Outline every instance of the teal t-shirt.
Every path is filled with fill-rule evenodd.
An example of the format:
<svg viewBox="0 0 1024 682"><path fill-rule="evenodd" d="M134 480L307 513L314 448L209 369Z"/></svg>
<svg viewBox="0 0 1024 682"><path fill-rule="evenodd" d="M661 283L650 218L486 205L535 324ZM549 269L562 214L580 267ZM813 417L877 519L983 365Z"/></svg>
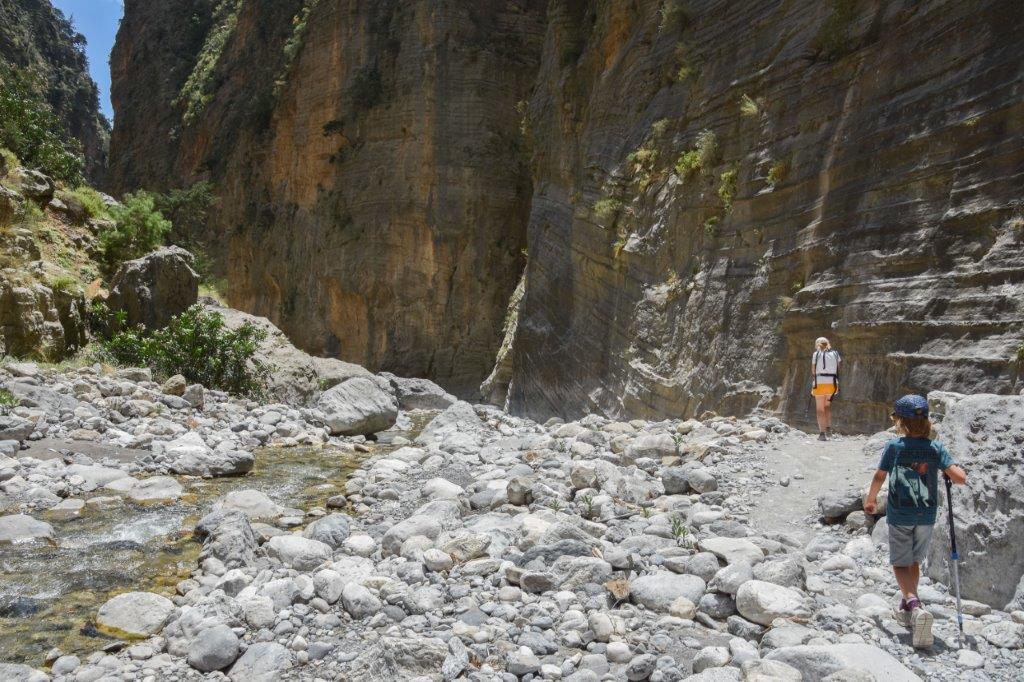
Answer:
<svg viewBox="0 0 1024 682"><path fill-rule="evenodd" d="M906 526L923 525L933 525L936 521L938 498L938 474L955 463L942 443L923 438L900 437L891 440L886 444L878 468L888 472L887 522L892 525Z"/></svg>

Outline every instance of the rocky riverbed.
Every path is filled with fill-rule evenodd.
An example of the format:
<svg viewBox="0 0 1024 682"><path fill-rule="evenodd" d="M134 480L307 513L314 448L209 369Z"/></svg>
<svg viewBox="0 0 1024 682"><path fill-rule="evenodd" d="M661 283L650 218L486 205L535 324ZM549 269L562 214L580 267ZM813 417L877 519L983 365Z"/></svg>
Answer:
<svg viewBox="0 0 1024 682"><path fill-rule="evenodd" d="M914 652L907 634L891 617L896 587L886 564L885 524L864 516L846 479L806 500L811 513L795 517L801 532L778 532L752 513L766 497L779 496L797 482L772 470L778 452L808 449L807 467L818 467L813 442L772 416L653 422L618 422L592 416L570 423L539 423L455 400L429 383L385 377L350 379L308 408L256 404L178 382L157 383L143 370L43 370L9 365L6 387L21 403L0 421L2 433L0 542L5 565L37 552L70 550L84 526L103 516L148 524L149 514L180 514L180 527L159 528L160 541L184 548L163 576L147 575L136 584L99 589L86 626L104 637L87 653L80 640L37 653L5 647L4 679L105 680L525 680L1005 680L1018 679L1024 660L1024 612L967 600L964 646L957 641L949 588L926 580L921 597L936 616L936 645ZM19 634L46 629L45 617L26 611L17 625ZM872 461L877 440L850 440L856 456ZM350 432L388 424L378 443ZM129 462L96 455L119 447L135 453ZM37 446L59 442L65 450L43 459ZM195 537L176 544L178 532Z"/></svg>

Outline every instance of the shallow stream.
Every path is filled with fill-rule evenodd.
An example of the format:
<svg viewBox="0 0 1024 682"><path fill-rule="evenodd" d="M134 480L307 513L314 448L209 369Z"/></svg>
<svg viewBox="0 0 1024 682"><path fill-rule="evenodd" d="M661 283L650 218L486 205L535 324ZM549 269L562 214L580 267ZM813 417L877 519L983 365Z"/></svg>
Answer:
<svg viewBox="0 0 1024 682"><path fill-rule="evenodd" d="M96 509L87 504L79 518L57 520L38 515L52 524L58 545L41 544L0 546L0 661L41 665L48 650L57 646L65 653L88 654L112 642L93 628L96 611L108 598L120 592L146 590L171 595L176 584L196 568L201 545L190 536L195 522L211 509L213 501L231 490L250 488L261 490L280 505L305 509L323 505L328 497L344 492L344 479L369 454L347 452L331 448L264 449L257 451L254 470L245 476L207 480L181 479L186 494L177 502L140 506L126 499L112 508ZM93 496L108 495L108 491L97 491Z"/></svg>

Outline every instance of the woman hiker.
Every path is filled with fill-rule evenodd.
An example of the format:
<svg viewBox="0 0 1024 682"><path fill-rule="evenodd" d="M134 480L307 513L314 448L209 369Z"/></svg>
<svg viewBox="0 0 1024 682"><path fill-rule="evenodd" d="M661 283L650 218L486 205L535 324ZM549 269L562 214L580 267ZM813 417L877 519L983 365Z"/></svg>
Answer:
<svg viewBox="0 0 1024 682"><path fill-rule="evenodd" d="M812 390L816 405L816 414L819 431L818 440L825 441L832 435L831 420L831 402L833 398L839 391L839 370L842 361L838 352L832 349L829 340L824 337L819 337L815 343L816 349L812 356L812 366L811 371L813 379Z"/></svg>

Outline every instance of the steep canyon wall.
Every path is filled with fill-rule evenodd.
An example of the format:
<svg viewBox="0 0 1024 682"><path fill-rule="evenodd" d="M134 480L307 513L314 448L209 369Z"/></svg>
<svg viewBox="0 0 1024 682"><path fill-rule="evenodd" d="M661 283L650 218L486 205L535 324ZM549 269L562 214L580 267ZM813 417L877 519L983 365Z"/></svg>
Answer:
<svg viewBox="0 0 1024 682"><path fill-rule="evenodd" d="M112 179L116 190L212 181L219 197L213 233L205 239L226 272L231 304L275 321L302 349L405 375L431 376L459 393L472 393L490 370L500 338L505 305L522 272L531 187L521 138L518 102L526 98L540 59L544 4L528 0L490 0L486 2L211 2L179 0L166 3L129 2L113 58L114 100L118 124L113 139Z"/></svg>
<svg viewBox="0 0 1024 682"><path fill-rule="evenodd" d="M1017 349L1024 337L1024 66L1017 38L1024 27L1020 3L869 0L710 0L413 2L196 0L150 3L129 0L112 62L117 125L112 140L112 184L118 190L212 181L220 198L207 242L227 276L231 303L274 320L304 349L403 374L428 376L466 395L487 375L502 339L506 303L526 262L525 288L503 376L510 376L509 406L532 416L574 416L589 411L649 417L768 407L799 423L811 422L809 360L814 337L828 335L846 358L836 421L849 429L876 430L894 394L933 389L1002 392L1018 389Z"/></svg>
<svg viewBox="0 0 1024 682"><path fill-rule="evenodd" d="M1024 25L1024 6L1000 2L553 2L538 85L529 112L535 147L526 294L520 310L510 401L513 409L539 416L595 410L620 415L693 414L709 409L729 414L769 406L797 423L813 423L809 366L815 336L829 336L846 358L836 412L841 428L871 430L886 426L887 403L902 392L958 386L959 390L1005 392L1015 387L1024 316L1024 259L1021 194L1024 175L1024 70L1017 36Z"/></svg>

